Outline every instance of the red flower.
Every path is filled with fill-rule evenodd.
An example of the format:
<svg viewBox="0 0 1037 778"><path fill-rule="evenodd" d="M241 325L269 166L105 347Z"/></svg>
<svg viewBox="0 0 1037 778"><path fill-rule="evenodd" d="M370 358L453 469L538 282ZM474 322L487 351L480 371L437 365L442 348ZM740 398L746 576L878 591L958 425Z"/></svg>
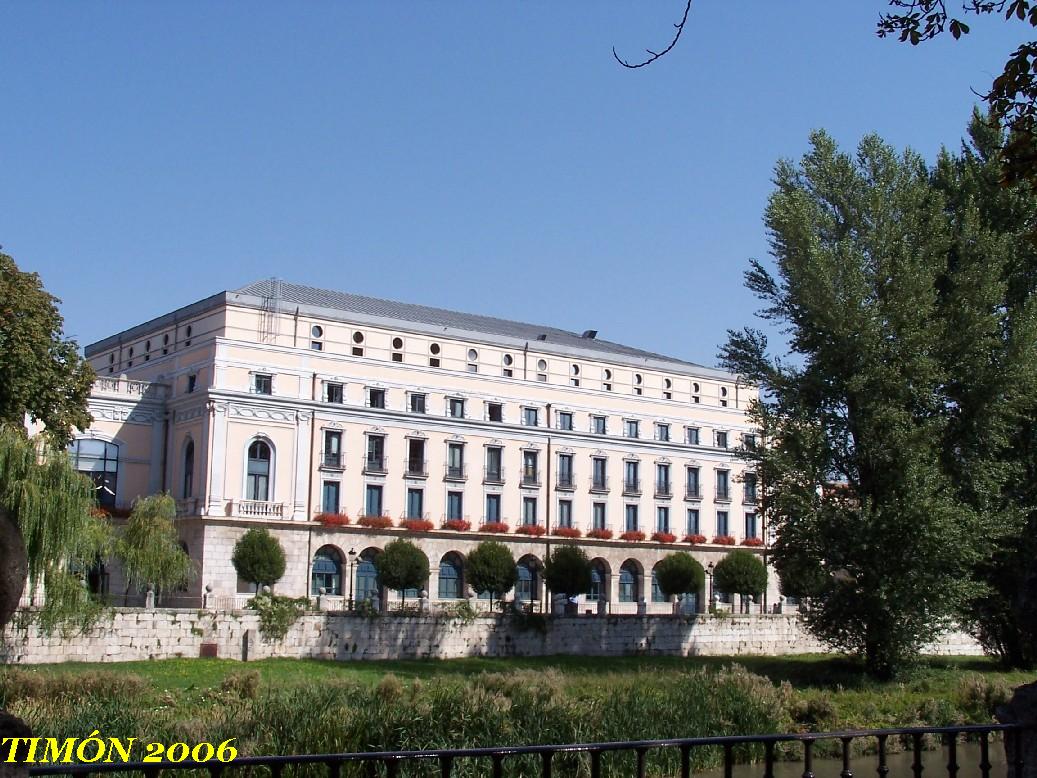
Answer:
<svg viewBox="0 0 1037 778"><path fill-rule="evenodd" d="M588 531L587 536L589 538L608 540L613 538L613 533L611 530L602 528L595 528Z"/></svg>
<svg viewBox="0 0 1037 778"><path fill-rule="evenodd" d="M414 518L401 520L399 526L410 531L419 532L426 532L432 530L434 526L431 521Z"/></svg>
<svg viewBox="0 0 1037 778"><path fill-rule="evenodd" d="M496 533L506 533L510 530L508 524L501 522L490 522L479 526L479 532Z"/></svg>
<svg viewBox="0 0 1037 778"><path fill-rule="evenodd" d="M760 547L764 545L763 539L756 537L748 537L742 541L741 545L751 547Z"/></svg>
<svg viewBox="0 0 1037 778"><path fill-rule="evenodd" d="M578 538L582 536L582 532L578 528L568 527L561 527L561 526L553 529L551 534L555 536L567 538Z"/></svg>
<svg viewBox="0 0 1037 778"><path fill-rule="evenodd" d="M458 531L465 531L469 530L471 526L470 522L462 519L455 518L446 520L442 525L443 529Z"/></svg>
<svg viewBox="0 0 1037 778"><path fill-rule="evenodd" d="M346 526L350 524L350 520L346 514L341 513L321 512L314 517L314 520L326 526Z"/></svg>
<svg viewBox="0 0 1037 778"><path fill-rule="evenodd" d="M646 536L644 532L638 531L628 531L623 533L619 536L621 540L630 541L644 541Z"/></svg>
<svg viewBox="0 0 1037 778"><path fill-rule="evenodd" d="M672 543L676 541L676 535L668 532L655 532L651 537L652 541L663 543Z"/></svg>
<svg viewBox="0 0 1037 778"><path fill-rule="evenodd" d="M735 537L728 535L719 535L714 537L712 541L714 544L725 545L735 545Z"/></svg>
<svg viewBox="0 0 1037 778"><path fill-rule="evenodd" d="M530 535L539 537L546 534L546 529L544 526L537 524L523 524L516 527L515 533L519 534Z"/></svg>
<svg viewBox="0 0 1037 778"><path fill-rule="evenodd" d="M707 542L706 536L699 534L691 534L684 537L683 542L694 544L703 544Z"/></svg>
<svg viewBox="0 0 1037 778"><path fill-rule="evenodd" d="M391 518L387 516L366 516L358 519L357 524L361 526L378 529L385 529L393 526L393 522Z"/></svg>

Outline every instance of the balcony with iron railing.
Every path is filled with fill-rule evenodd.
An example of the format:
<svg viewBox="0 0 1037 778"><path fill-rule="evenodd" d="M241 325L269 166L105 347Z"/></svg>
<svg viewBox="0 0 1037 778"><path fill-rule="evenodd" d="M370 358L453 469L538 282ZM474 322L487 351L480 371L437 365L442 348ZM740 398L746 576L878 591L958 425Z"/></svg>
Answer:
<svg viewBox="0 0 1037 778"><path fill-rule="evenodd" d="M758 495L755 486L752 488L743 488L742 504L756 505L758 501Z"/></svg>
<svg viewBox="0 0 1037 778"><path fill-rule="evenodd" d="M539 469L526 466L524 466L522 470L521 486L528 487L538 487L541 485Z"/></svg>
<svg viewBox="0 0 1037 778"><path fill-rule="evenodd" d="M379 455L368 453L365 457L363 471L366 474L383 474L387 473L386 459L384 455Z"/></svg>
<svg viewBox="0 0 1037 778"><path fill-rule="evenodd" d="M341 452L333 452L325 451L320 453L320 466L325 469L344 469L345 465L344 457Z"/></svg>
<svg viewBox="0 0 1037 778"><path fill-rule="evenodd" d="M623 495L628 496L640 496L642 492L641 487L641 483L639 478L625 478L623 486Z"/></svg>
<svg viewBox="0 0 1037 778"><path fill-rule="evenodd" d="M446 464L444 467L444 480L449 481L463 481L467 480L467 466L464 464Z"/></svg>
<svg viewBox="0 0 1037 778"><path fill-rule="evenodd" d="M699 483L691 483L685 485L685 493L684 500L697 501L702 499L702 492Z"/></svg>
<svg viewBox="0 0 1037 778"><path fill-rule="evenodd" d="M570 471L561 471L557 473L556 488L559 490L572 491L576 489L576 477L574 473Z"/></svg>
<svg viewBox="0 0 1037 778"><path fill-rule="evenodd" d="M609 492L609 477L602 475L593 475L590 479L590 485L589 490L591 493L606 494Z"/></svg>
<svg viewBox="0 0 1037 778"><path fill-rule="evenodd" d="M427 462L419 458L408 457L404 462L404 472L406 477L411 478L428 478Z"/></svg>
<svg viewBox="0 0 1037 778"><path fill-rule="evenodd" d="M504 468L501 466L492 467L488 466L484 468L484 475L483 482L486 484L503 484L505 481Z"/></svg>
<svg viewBox="0 0 1037 778"><path fill-rule="evenodd" d="M729 487L717 485L715 492L715 499L718 501L731 501L731 496Z"/></svg>
<svg viewBox="0 0 1037 778"><path fill-rule="evenodd" d="M667 499L672 497L672 487L671 482L667 480L668 481L656 481L654 493L656 499Z"/></svg>

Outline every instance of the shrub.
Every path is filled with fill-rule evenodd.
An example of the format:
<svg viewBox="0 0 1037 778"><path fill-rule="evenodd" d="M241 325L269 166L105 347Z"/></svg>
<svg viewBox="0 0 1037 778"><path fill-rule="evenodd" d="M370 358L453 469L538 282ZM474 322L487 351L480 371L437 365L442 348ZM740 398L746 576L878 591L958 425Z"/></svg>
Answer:
<svg viewBox="0 0 1037 778"><path fill-rule="evenodd" d="M720 545L727 545L731 546L735 545L735 537L728 535L718 535L713 538L712 543Z"/></svg>
<svg viewBox="0 0 1037 778"><path fill-rule="evenodd" d="M431 521L414 518L400 520L399 526L404 529L415 532L426 532L431 530L435 527Z"/></svg>
<svg viewBox="0 0 1037 778"><path fill-rule="evenodd" d="M560 547L552 552L545 565L544 578L548 587L552 592L566 595L572 597L588 591L591 585L591 564L584 550L576 545L568 544Z"/></svg>
<svg viewBox="0 0 1037 778"><path fill-rule="evenodd" d="M479 527L479 532L494 533L507 533L509 530L509 525L503 522L488 522Z"/></svg>
<svg viewBox="0 0 1037 778"><path fill-rule="evenodd" d="M736 550L729 553L714 567L714 585L716 589L723 592L747 595L758 595L766 588L767 580L766 568L757 556L751 552L744 550Z"/></svg>
<svg viewBox="0 0 1037 778"><path fill-rule="evenodd" d="M364 516L358 519L357 524L360 526L377 529L385 529L393 526L393 522L391 518L387 516Z"/></svg>
<svg viewBox="0 0 1037 778"><path fill-rule="evenodd" d="M640 531L625 531L619 537L620 539L626 541L644 541L646 536L644 532Z"/></svg>
<svg viewBox="0 0 1037 778"><path fill-rule="evenodd" d="M676 541L676 535L666 532L658 531L652 534L651 539L653 541L663 543L672 543Z"/></svg>
<svg viewBox="0 0 1037 778"><path fill-rule="evenodd" d="M540 537L546 534L546 529L543 525L535 524L522 524L516 527L515 533L520 534L528 535Z"/></svg>
<svg viewBox="0 0 1037 778"><path fill-rule="evenodd" d="M380 583L389 588L403 593L408 589L422 589L426 586L430 572L429 561L425 554L412 542L401 537L388 543L381 554L375 558L374 563Z"/></svg>
<svg viewBox="0 0 1037 778"><path fill-rule="evenodd" d="M554 536L566 538L579 538L582 536L582 532L578 528L561 526L553 529L551 533Z"/></svg>
<svg viewBox="0 0 1037 778"><path fill-rule="evenodd" d="M443 529L458 531L465 531L469 530L471 526L470 522L463 519L455 519L447 519L442 525Z"/></svg>
<svg viewBox="0 0 1037 778"><path fill-rule="evenodd" d="M314 520L326 526L346 526L351 523L347 515L343 513L321 512L314 517Z"/></svg>
<svg viewBox="0 0 1037 778"><path fill-rule="evenodd" d="M683 542L697 545L701 544L705 544L707 540L706 536L701 534L689 534L684 537Z"/></svg>
<svg viewBox="0 0 1037 778"><path fill-rule="evenodd" d="M257 611L259 618L259 631L265 637L272 640L281 640L286 636L288 631L310 604L308 598L295 598L280 596L273 594L260 593L250 601L249 607Z"/></svg>
<svg viewBox="0 0 1037 778"><path fill-rule="evenodd" d="M588 531L587 536L589 538L608 540L613 538L613 533L611 530L603 528L594 528Z"/></svg>
<svg viewBox="0 0 1037 778"><path fill-rule="evenodd" d="M482 541L470 553L467 560L467 575L469 583L476 592L489 592L491 596L491 609L494 596L500 598L512 589L517 581L518 573L514 557L508 546L496 541Z"/></svg>
<svg viewBox="0 0 1037 778"><path fill-rule="evenodd" d="M257 586L264 585L274 585L284 574L286 565L285 552L279 541L264 528L254 528L247 531L236 543L231 560L238 575L243 579Z"/></svg>
<svg viewBox="0 0 1037 778"><path fill-rule="evenodd" d="M701 591L703 587L705 574L702 565L689 554L683 551L667 555L655 567L656 580L660 590L668 597L674 595Z"/></svg>
<svg viewBox="0 0 1037 778"><path fill-rule="evenodd" d="M261 679L258 671L250 670L251 671L233 672L224 678L220 685L221 691L235 695L243 699L255 699L258 695Z"/></svg>

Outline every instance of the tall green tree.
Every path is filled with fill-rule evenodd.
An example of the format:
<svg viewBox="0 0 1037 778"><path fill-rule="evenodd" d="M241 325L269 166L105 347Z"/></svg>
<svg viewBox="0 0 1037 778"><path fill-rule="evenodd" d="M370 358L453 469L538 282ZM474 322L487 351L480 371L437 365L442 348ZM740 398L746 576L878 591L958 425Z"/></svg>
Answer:
<svg viewBox="0 0 1037 778"><path fill-rule="evenodd" d="M47 432L61 446L71 439L74 428L86 429L91 421L87 408L87 399L95 374L91 367L79 356L77 344L63 336L63 320L56 306L60 301L45 290L38 274L20 271L11 256L0 252L0 421L19 427L23 424L26 414L45 425Z"/></svg>
<svg viewBox="0 0 1037 778"><path fill-rule="evenodd" d="M468 556L466 568L469 582L475 592L486 592L490 593L490 606L492 611L494 598L499 599L513 589L518 579L518 572L513 554L507 546L497 541L483 541L478 544Z"/></svg>
<svg viewBox="0 0 1037 778"><path fill-rule="evenodd" d="M430 573L429 561L425 553L412 542L401 537L388 543L381 554L376 557L374 562L380 583L390 589L399 591L404 596L407 589L422 589L427 585Z"/></svg>
<svg viewBox="0 0 1037 778"><path fill-rule="evenodd" d="M565 544L553 550L545 565L544 579L551 592L555 594L563 594L571 598L586 592L590 589L592 581L592 572L590 560L583 549L573 544Z"/></svg>
<svg viewBox="0 0 1037 778"><path fill-rule="evenodd" d="M661 560L655 568L656 580L660 589L666 597L687 593L698 593L704 588L705 573L701 564L686 552L677 552L668 555Z"/></svg>
<svg viewBox="0 0 1037 778"><path fill-rule="evenodd" d="M181 547L175 526L176 506L174 499L169 494L157 494L137 500L125 525L117 537L114 548L115 555L120 562L126 579L126 597L134 587L141 591L152 585L157 594L185 585L189 580L192 570L191 560Z"/></svg>
<svg viewBox="0 0 1037 778"><path fill-rule="evenodd" d="M286 559L284 549L278 540L265 528L251 528L235 544L231 561L238 575L244 580L254 584L258 588L264 585L273 586L284 574L286 567Z"/></svg>
<svg viewBox="0 0 1037 778"><path fill-rule="evenodd" d="M948 326L941 316L940 285L947 280L949 256L956 240L946 197L933 185L927 164L914 152L898 153L874 135L862 140L855 156L840 152L830 137L817 131L801 163L779 162L765 218L777 275L755 260L746 276L747 285L765 305L760 315L788 333L788 355L770 355L766 335L754 328L732 333L720 356L725 366L763 388L762 398L749 411L768 443L745 455L755 463L764 487L762 506L778 536L772 557L788 591L813 597L807 626L832 647L860 654L870 674L889 678L938 634L980 590L970 574L1005 528L961 499L944 465L944 444L949 435L947 367L940 348Z"/></svg>

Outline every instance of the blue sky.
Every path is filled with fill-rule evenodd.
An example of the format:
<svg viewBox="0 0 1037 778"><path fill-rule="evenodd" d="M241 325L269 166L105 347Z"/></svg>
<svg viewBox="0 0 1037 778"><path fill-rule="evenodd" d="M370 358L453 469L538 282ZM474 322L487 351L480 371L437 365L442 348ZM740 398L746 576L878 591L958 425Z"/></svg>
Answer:
<svg viewBox="0 0 1037 778"><path fill-rule="evenodd" d="M972 106L1027 29L987 18L960 42L938 40L915 48L873 35L884 0L695 1L683 39L671 54L647 68L629 72L612 61L611 46L630 57L665 43L683 9L682 0L550 2L62 2L0 0L0 245L62 300L67 333L84 344L216 292L265 277L565 327L711 365L727 330L751 323L756 303L741 286L748 258L768 256L762 218L776 159L802 155L810 129L825 128L847 147L869 131L932 157L942 145L958 146Z"/></svg>

